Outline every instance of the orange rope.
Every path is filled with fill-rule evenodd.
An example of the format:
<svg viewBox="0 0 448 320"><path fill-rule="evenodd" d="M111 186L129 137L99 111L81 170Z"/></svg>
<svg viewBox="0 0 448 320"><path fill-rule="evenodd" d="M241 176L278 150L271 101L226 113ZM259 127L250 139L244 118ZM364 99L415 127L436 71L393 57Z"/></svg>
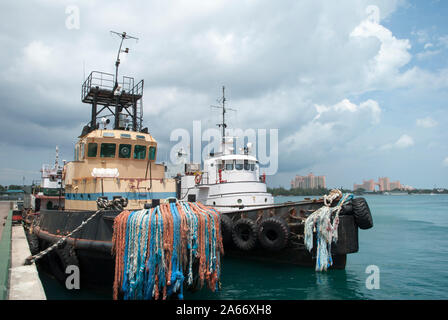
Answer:
<svg viewBox="0 0 448 320"><path fill-rule="evenodd" d="M220 255L224 253L221 231L220 213L198 202L196 203L188 203L191 212L197 219L197 242L196 256L192 259L198 259L198 265L197 271L198 281L198 287L201 288L206 281L208 287L214 292L219 281ZM160 205L160 210L161 216L155 219L162 219L163 223L163 229L159 231L161 235L163 258L163 265L156 265L155 267L153 295L154 299L167 299L167 287L171 285L172 267L172 262L174 246L174 220L170 205L165 203ZM115 218L113 228L114 231L112 239L112 253L115 254L115 269L113 291L113 298L118 299L119 288L123 286L124 274L124 256L126 248L126 231L128 219L131 212L127 211L123 211ZM180 217L180 232L179 239L180 243L177 244L177 254L181 268L185 272L189 267L189 251L188 244L193 231L189 227L190 220L182 204L177 203L176 207ZM148 235L146 255L144 259L146 267L150 256L151 234L158 230L152 230L150 220L156 209L152 209L148 214L149 223L147 231ZM160 268L164 268L166 282L159 285L159 272ZM216 261L212 261L215 255ZM144 269L148 273L148 267ZM215 263L212 268L211 262Z"/></svg>
<svg viewBox="0 0 448 320"><path fill-rule="evenodd" d="M124 266L124 255L126 239L125 240L126 232L127 220L130 213L129 211L124 211L115 218L113 228L114 231L112 239L112 253L115 254L115 270L113 290L113 297L116 301L118 298L118 287L122 285Z"/></svg>

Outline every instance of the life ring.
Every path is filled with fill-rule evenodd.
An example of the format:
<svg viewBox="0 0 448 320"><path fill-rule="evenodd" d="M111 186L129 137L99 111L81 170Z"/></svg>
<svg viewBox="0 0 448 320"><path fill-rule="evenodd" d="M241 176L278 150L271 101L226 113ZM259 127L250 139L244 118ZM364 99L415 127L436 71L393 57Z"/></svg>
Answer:
<svg viewBox="0 0 448 320"><path fill-rule="evenodd" d="M73 246L66 244L63 247L57 248L50 253L48 259L49 265L52 273L57 280L64 285L68 274L66 274L66 268L71 265L75 265L75 266L79 267L79 261L74 250Z"/></svg>
<svg viewBox="0 0 448 320"><path fill-rule="evenodd" d="M259 226L258 237L261 245L266 249L276 251L283 249L287 245L289 236L289 227L283 219L276 217L270 217L262 220Z"/></svg>
<svg viewBox="0 0 448 320"><path fill-rule="evenodd" d="M202 174L198 173L197 175L196 173L195 179L195 183L198 184L201 182L202 178Z"/></svg>
<svg viewBox="0 0 448 320"><path fill-rule="evenodd" d="M220 215L221 219L221 232L224 245L225 244L229 244L232 240L233 221L232 220L228 215L222 214Z"/></svg>
<svg viewBox="0 0 448 320"><path fill-rule="evenodd" d="M255 246L257 241L257 227L254 221L246 218L241 218L234 224L232 232L232 238L235 245L240 249L246 251L252 250Z"/></svg>

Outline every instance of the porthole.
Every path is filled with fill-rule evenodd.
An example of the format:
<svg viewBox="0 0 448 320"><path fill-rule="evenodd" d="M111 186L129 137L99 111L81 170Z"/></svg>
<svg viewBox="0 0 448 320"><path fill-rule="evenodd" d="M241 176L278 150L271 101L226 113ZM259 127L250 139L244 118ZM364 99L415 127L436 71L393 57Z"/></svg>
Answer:
<svg viewBox="0 0 448 320"><path fill-rule="evenodd" d="M239 204L243 203L242 202L242 199L238 199L237 202Z"/></svg>

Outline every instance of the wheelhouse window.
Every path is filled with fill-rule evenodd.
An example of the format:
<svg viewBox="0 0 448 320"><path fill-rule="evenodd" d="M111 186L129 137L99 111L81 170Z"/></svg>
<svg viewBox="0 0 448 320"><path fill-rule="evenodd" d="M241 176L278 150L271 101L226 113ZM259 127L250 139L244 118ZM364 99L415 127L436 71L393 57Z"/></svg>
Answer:
<svg viewBox="0 0 448 320"><path fill-rule="evenodd" d="M103 143L101 144L100 157L105 158L113 158L115 157L116 149L116 144L112 143Z"/></svg>
<svg viewBox="0 0 448 320"><path fill-rule="evenodd" d="M244 170L248 170L246 171L250 170L250 165L248 161L249 160L244 160Z"/></svg>
<svg viewBox="0 0 448 320"><path fill-rule="evenodd" d="M253 171L255 170L255 163L251 163L250 166L250 170Z"/></svg>
<svg viewBox="0 0 448 320"><path fill-rule="evenodd" d="M226 162L225 166L225 170L233 170L234 165L233 162Z"/></svg>
<svg viewBox="0 0 448 320"><path fill-rule="evenodd" d="M97 143L89 143L88 146L88 157L96 157L97 155L97 151L98 147Z"/></svg>
<svg viewBox="0 0 448 320"><path fill-rule="evenodd" d="M152 146L150 147L149 148L149 155L148 155L150 160L155 160L155 158L156 148Z"/></svg>
<svg viewBox="0 0 448 320"><path fill-rule="evenodd" d="M77 145L75 145L74 155L74 159L75 161L79 161L79 153L78 155L79 150L79 146Z"/></svg>
<svg viewBox="0 0 448 320"><path fill-rule="evenodd" d="M129 144L120 144L119 147L119 158L130 158L131 152L131 145Z"/></svg>
<svg viewBox="0 0 448 320"><path fill-rule="evenodd" d="M145 159L146 155L146 146L140 145L135 145L134 148L134 159Z"/></svg>
<svg viewBox="0 0 448 320"><path fill-rule="evenodd" d="M235 169L238 170L243 170L244 165L243 163L239 161L235 161Z"/></svg>
<svg viewBox="0 0 448 320"><path fill-rule="evenodd" d="M85 155L85 145L86 144L82 143L80 145L80 155L79 160L80 160L84 159Z"/></svg>

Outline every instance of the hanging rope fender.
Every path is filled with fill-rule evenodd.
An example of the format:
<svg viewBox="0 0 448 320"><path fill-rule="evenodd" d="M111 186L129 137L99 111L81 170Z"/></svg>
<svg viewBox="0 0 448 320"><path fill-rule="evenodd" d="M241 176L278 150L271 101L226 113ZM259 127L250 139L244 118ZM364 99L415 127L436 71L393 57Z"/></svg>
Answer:
<svg viewBox="0 0 448 320"><path fill-rule="evenodd" d="M338 236L339 214L345 201L353 198L353 194L346 194L344 197L340 190L335 189L331 190L329 195L324 195L324 206L323 206L311 214L305 221L305 244L308 251L311 251L313 247L313 233L316 232L317 245L316 254L316 265L315 270L320 271L327 270L333 263L331 255L331 246L333 242L337 242ZM330 207L333 201L340 198L338 204L334 207ZM334 220L331 219L334 213Z"/></svg>
<svg viewBox="0 0 448 320"><path fill-rule="evenodd" d="M218 212L199 203L177 202L178 203L162 204L152 209L129 212L124 211L114 219L114 227L112 252L115 256L115 269L113 298L118 300L118 294L121 289L124 300L135 299L165 299L176 294L179 299L183 299L183 288L185 279L187 285L193 286L194 273L198 274L198 286L201 287L205 281L213 292L219 288L220 264L220 255L223 251L220 229L220 216ZM194 267L194 261L198 261L198 268Z"/></svg>

